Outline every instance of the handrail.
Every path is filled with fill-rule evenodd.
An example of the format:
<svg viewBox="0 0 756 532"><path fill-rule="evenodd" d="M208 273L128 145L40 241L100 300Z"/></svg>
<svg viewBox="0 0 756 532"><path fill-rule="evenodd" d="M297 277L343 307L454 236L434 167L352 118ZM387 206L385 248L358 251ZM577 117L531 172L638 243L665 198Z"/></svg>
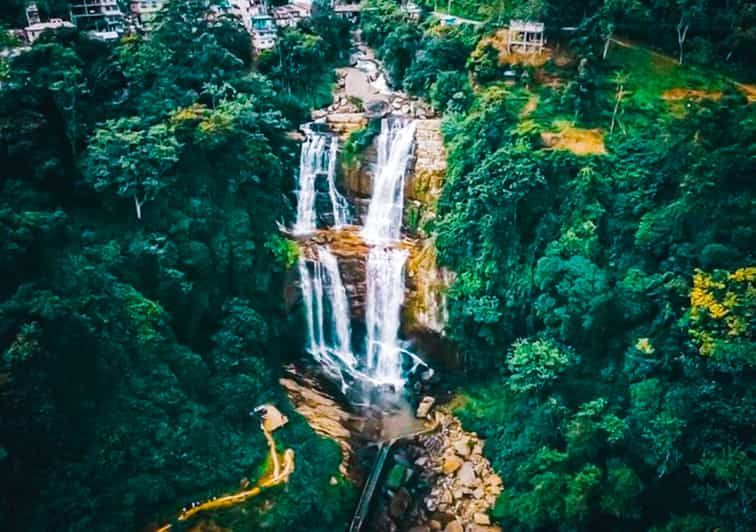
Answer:
<svg viewBox="0 0 756 532"><path fill-rule="evenodd" d="M371 502L373 497L390 452L395 443L403 439L409 439L435 431L439 425L439 421L436 416L433 426L416 432L395 438L387 442L381 442L378 454L369 475L362 492L352 520L349 528L349 532L360 532L369 511Z"/></svg>
<svg viewBox="0 0 756 532"><path fill-rule="evenodd" d="M349 532L360 532L361 529L370 507L370 504L382 472L392 447L399 438L386 442L381 442L378 454L362 492L354 515L349 528Z"/></svg>

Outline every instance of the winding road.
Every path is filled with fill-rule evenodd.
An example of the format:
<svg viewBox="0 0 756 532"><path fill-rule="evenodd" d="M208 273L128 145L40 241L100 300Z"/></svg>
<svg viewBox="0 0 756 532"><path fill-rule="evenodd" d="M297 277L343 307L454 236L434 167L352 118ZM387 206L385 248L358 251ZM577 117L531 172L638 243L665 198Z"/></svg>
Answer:
<svg viewBox="0 0 756 532"><path fill-rule="evenodd" d="M232 494L207 500L182 511L177 517L177 521L186 521L202 512L224 508L236 505L258 495L264 490L287 482L295 467L293 449L287 449L281 457L276 451L276 444L271 433L261 424L262 430L267 441L273 470L267 475L261 478L254 487ZM172 529L172 524L166 524L155 532L167 532Z"/></svg>

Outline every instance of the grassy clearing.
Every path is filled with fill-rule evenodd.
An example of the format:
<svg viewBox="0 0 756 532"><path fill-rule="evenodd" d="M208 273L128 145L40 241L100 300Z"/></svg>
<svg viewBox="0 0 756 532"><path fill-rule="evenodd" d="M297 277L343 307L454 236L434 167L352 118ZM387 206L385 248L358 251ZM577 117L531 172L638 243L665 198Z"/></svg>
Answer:
<svg viewBox="0 0 756 532"><path fill-rule="evenodd" d="M674 59L641 47L629 47L614 43L609 53L607 60L613 69L623 71L629 74L628 89L633 92L631 97L640 105L649 104L669 91L679 91L692 90L698 93L719 93L726 88L728 84L727 80L720 75L697 68L678 64Z"/></svg>

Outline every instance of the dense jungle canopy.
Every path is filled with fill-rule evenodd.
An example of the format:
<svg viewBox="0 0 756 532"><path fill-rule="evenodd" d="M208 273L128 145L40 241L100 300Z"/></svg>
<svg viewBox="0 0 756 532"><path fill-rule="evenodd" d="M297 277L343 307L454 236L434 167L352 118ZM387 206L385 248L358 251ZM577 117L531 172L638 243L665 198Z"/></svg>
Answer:
<svg viewBox="0 0 756 532"><path fill-rule="evenodd" d="M435 237L440 263L457 274L449 292L448 338L459 354L460 366L444 375L446 388L458 390L460 420L487 440L485 452L505 485L491 518L506 530L563 530L747 531L756 528L755 370L756 250L756 114L754 107L756 9L740 0L602 0L454 1L441 6L424 0L421 20L413 19L393 0L366 0L359 28L384 65L393 87L428 100L442 116L449 169L435 216L423 229ZM329 531L345 529L357 489L337 471L341 454L335 442L318 436L290 406L277 382L282 365L300 355L304 341L300 315L285 308L282 294L297 254L278 229L292 220L299 149L290 132L329 101L334 67L348 63L350 26L327 9L280 34L276 49L256 56L246 31L234 17L207 17L204 2L171 0L154 32L102 43L74 30L46 33L26 51L0 58L0 529L9 531L140 530L175 512L177 504L226 490L263 466L268 448L250 409L274 401L291 420L276 439L297 453L297 470L271 506L255 505L226 513L218 521L232 530ZM513 17L544 21L552 55L539 65L505 54L497 31ZM14 27L23 21L23 1L10 1L0 7L0 26ZM453 14L481 21L480 25L442 25L427 10L450 8ZM44 15L65 14L66 2L39 2Z"/></svg>

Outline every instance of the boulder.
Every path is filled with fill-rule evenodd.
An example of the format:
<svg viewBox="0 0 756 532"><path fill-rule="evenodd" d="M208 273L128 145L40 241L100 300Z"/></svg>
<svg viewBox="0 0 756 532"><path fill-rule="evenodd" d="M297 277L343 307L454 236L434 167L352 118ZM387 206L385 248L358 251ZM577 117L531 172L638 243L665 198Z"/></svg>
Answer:
<svg viewBox="0 0 756 532"><path fill-rule="evenodd" d="M397 489L403 484L407 470L406 466L397 463L390 469L386 479L386 486L391 489Z"/></svg>
<svg viewBox="0 0 756 532"><path fill-rule="evenodd" d="M464 462L457 473L457 477L459 481L463 486L469 487L475 485L477 479L473 464L470 462Z"/></svg>
<svg viewBox="0 0 756 532"><path fill-rule="evenodd" d="M425 396L420 402L417 409L416 413L416 417L421 419L427 417L431 409L435 403L435 399L430 396Z"/></svg>
<svg viewBox="0 0 756 532"><path fill-rule="evenodd" d="M411 503L411 495L405 488L401 488L394 493L394 494L391 498L389 505L389 513L391 517L398 519L402 517L409 507Z"/></svg>
<svg viewBox="0 0 756 532"><path fill-rule="evenodd" d="M454 521L449 522L444 530L444 532L464 532L464 530L461 524L456 520L452 520Z"/></svg>
<svg viewBox="0 0 756 532"><path fill-rule="evenodd" d="M473 514L473 520L476 524L481 525L490 525L490 519L488 515L484 513L480 512L477 512Z"/></svg>
<svg viewBox="0 0 756 532"><path fill-rule="evenodd" d="M455 455L449 455L444 458L442 468L443 474L449 475L453 474L461 468L464 462L460 458Z"/></svg>
<svg viewBox="0 0 756 532"><path fill-rule="evenodd" d="M470 456L471 450L468 438L464 437L455 441L452 446L457 454L462 457L466 458Z"/></svg>

